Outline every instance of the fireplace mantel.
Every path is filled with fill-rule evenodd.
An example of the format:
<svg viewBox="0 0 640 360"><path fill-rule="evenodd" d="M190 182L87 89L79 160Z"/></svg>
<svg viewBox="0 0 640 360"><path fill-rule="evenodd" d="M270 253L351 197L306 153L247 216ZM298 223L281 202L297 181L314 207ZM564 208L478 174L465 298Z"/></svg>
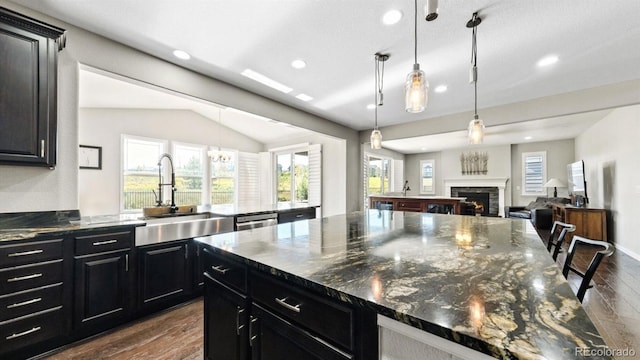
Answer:
<svg viewBox="0 0 640 360"><path fill-rule="evenodd" d="M504 217L505 197L505 189L509 178L498 178L476 177L470 177L466 178L452 178L444 179L445 195L451 197L451 187L497 187L499 192L499 216Z"/></svg>

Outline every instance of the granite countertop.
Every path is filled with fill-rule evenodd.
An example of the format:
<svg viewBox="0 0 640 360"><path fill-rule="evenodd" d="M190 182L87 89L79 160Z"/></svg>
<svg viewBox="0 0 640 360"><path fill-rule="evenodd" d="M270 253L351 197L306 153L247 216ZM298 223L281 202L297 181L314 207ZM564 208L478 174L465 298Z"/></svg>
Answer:
<svg viewBox="0 0 640 360"><path fill-rule="evenodd" d="M533 228L527 220L370 210L350 214L283 224L275 226L196 238L200 242L210 245L214 250L243 261L252 267L283 277L292 282L322 291L330 296L371 308L383 315L498 358L539 359L568 359L576 357L576 348L603 349L606 345Z"/></svg>
<svg viewBox="0 0 640 360"><path fill-rule="evenodd" d="M52 211L17 213L6 213L0 214L0 242L5 241L30 239L45 234L57 236L66 234L70 232L92 229L125 226L143 226L147 223L139 219L139 214L128 214L81 217L77 210L72 210L70 211Z"/></svg>
<svg viewBox="0 0 640 360"><path fill-rule="evenodd" d="M198 206L198 212L206 212L213 215L222 216L252 215L257 214L274 213L279 211L315 207L307 204L300 204L292 205L288 203L281 203L279 204L257 205L210 205Z"/></svg>

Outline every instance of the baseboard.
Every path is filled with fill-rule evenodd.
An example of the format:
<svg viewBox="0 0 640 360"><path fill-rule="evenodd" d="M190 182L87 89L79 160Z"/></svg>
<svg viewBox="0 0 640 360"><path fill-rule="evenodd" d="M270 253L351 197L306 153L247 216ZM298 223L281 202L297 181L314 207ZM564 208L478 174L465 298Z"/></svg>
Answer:
<svg viewBox="0 0 640 360"><path fill-rule="evenodd" d="M617 250L621 251L627 255L638 261L640 261L640 254L636 253L633 251L622 246L615 244Z"/></svg>

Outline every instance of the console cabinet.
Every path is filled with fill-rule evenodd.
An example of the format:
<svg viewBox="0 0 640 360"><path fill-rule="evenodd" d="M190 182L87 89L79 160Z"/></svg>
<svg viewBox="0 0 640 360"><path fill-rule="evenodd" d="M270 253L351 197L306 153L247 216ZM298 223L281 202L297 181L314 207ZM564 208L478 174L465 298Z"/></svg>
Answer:
<svg viewBox="0 0 640 360"><path fill-rule="evenodd" d="M382 196L369 196L369 208L373 209L401 211L420 212L439 213L452 214L461 214L461 203L463 198L428 197L412 197Z"/></svg>
<svg viewBox="0 0 640 360"><path fill-rule="evenodd" d="M571 241L572 237L576 235L595 240L607 241L607 234L606 213L605 209L596 208L578 207L570 205L552 204L554 220L572 224L576 226L575 232L567 234L567 241Z"/></svg>
<svg viewBox="0 0 640 360"><path fill-rule="evenodd" d="M0 130L0 164L17 165L31 165L53 167L56 163L57 103L57 54L65 45L64 30L0 7L0 80Z"/></svg>

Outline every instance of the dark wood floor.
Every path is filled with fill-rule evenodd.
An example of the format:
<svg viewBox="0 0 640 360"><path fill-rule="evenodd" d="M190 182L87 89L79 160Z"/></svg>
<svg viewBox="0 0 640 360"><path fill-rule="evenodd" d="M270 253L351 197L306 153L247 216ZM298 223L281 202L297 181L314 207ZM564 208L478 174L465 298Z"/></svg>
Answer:
<svg viewBox="0 0 640 360"><path fill-rule="evenodd" d="M203 359L203 300L199 299L186 305L134 323L105 335L80 344L47 358L51 360L84 359L96 360L101 359ZM633 349L636 354L635 358L640 358L640 262L619 251L612 256L604 259L594 277L595 287L587 291L582 305L611 349ZM590 261L592 249L587 248L576 254L576 265L585 266ZM580 279L576 276L569 276L569 282L576 290ZM559 267L564 261L564 252L558 258ZM545 240L547 235L540 234Z"/></svg>

